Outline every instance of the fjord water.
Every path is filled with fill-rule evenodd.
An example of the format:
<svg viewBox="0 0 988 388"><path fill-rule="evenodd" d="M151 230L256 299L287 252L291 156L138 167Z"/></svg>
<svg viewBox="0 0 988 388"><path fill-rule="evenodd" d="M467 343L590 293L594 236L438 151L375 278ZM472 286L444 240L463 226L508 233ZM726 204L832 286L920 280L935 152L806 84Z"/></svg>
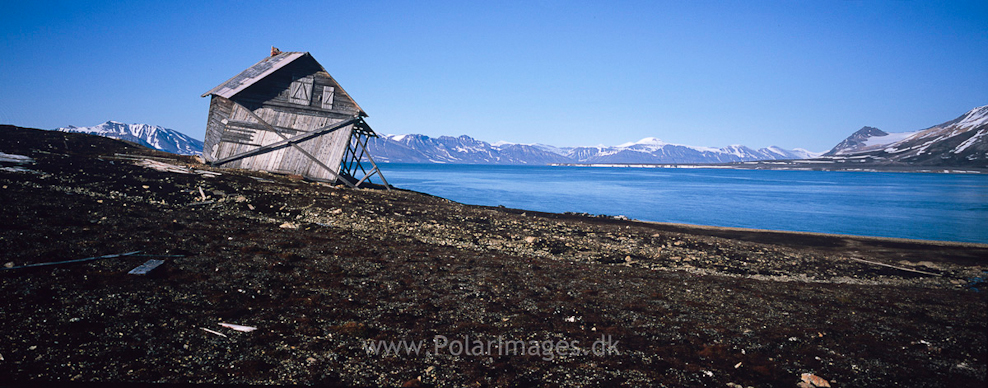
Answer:
<svg viewBox="0 0 988 388"><path fill-rule="evenodd" d="M594 214L621 215L638 220L717 226L967 242L988 243L988 175L963 174L803 171L663 168L610 168L604 167L407 164L385 163L381 167L390 184L401 188L427 193L462 203L551 212L582 212Z"/></svg>

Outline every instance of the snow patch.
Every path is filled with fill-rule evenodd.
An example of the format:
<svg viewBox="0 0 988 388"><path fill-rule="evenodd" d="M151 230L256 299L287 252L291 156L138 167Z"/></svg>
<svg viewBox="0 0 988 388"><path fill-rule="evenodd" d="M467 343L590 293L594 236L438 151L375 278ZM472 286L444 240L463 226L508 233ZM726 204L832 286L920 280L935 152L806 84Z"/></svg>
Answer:
<svg viewBox="0 0 988 388"><path fill-rule="evenodd" d="M36 171L32 170L19 166L13 166L11 167L0 167L0 171L6 172L23 173L39 173Z"/></svg>
<svg viewBox="0 0 988 388"><path fill-rule="evenodd" d="M637 145L658 146L662 146L668 144L657 138L653 137L647 137L635 142L630 142L621 144L615 147L621 148L625 148Z"/></svg>
<svg viewBox="0 0 988 388"><path fill-rule="evenodd" d="M971 110L957 125L960 127L974 127L982 125L988 124L988 104Z"/></svg>
<svg viewBox="0 0 988 388"><path fill-rule="evenodd" d="M559 155L564 156L568 155L570 151L572 151L573 147L559 147L543 144L537 143L532 145L532 147L555 154Z"/></svg>
<svg viewBox="0 0 988 388"><path fill-rule="evenodd" d="M800 156L805 159L810 159L817 158L823 155L826 152L813 152L805 149L799 148L794 148L792 151Z"/></svg>
<svg viewBox="0 0 988 388"><path fill-rule="evenodd" d="M0 162L12 163L19 164L28 164L35 163L34 159L30 157L22 155L10 154L0 152Z"/></svg>
<svg viewBox="0 0 988 388"><path fill-rule="evenodd" d="M885 136L878 136L870 137L863 142L866 147L877 146L875 147L896 143L907 139L912 136L923 131L913 131L915 132L910 132L890 133Z"/></svg>
<svg viewBox="0 0 988 388"><path fill-rule="evenodd" d="M765 149L767 153L768 152L776 155L783 156L787 156L786 152L783 150L776 146L770 146Z"/></svg>
<svg viewBox="0 0 988 388"><path fill-rule="evenodd" d="M970 146L976 142L988 132L988 130L983 129L978 131L975 135L970 138L962 143L951 152L958 154L962 152Z"/></svg>

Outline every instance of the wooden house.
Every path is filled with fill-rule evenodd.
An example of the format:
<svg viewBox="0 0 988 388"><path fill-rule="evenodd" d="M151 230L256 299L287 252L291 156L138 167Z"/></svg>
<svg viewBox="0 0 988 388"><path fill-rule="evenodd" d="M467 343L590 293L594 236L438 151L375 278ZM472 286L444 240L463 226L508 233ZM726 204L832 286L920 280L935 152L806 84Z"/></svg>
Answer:
<svg viewBox="0 0 988 388"><path fill-rule="evenodd" d="M387 188L387 182L367 151L367 138L377 136L364 120L367 115L326 70L307 52L281 52L273 48L270 56L202 95L211 97L203 154L204 160L215 166L301 175L311 180L340 183L357 188L376 173ZM372 167L369 172L361 162L365 156Z"/></svg>

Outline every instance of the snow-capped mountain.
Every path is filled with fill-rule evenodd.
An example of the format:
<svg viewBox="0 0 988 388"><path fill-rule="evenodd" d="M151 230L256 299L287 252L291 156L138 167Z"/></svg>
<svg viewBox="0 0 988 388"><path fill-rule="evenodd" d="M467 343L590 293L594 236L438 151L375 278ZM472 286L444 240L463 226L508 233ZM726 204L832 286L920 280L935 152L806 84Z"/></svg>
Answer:
<svg viewBox="0 0 988 388"><path fill-rule="evenodd" d="M902 140L916 133L917 132L889 133L885 132L875 127L865 126L851 135L825 154L823 156L841 155L874 150L879 149L883 146Z"/></svg>
<svg viewBox="0 0 988 388"><path fill-rule="evenodd" d="M201 154L203 147L203 142L175 130L155 125L143 124L127 124L114 121L108 121L97 126L85 127L68 126L55 129L55 131L91 134L133 142L150 148L172 153L190 155Z"/></svg>
<svg viewBox="0 0 988 388"><path fill-rule="evenodd" d="M434 139L424 135L386 135L370 141L370 151L376 160L387 162L422 163L501 164L597 163L719 163L762 160L801 159L820 156L805 150L787 150L777 147L764 148L757 150L738 145L721 148L698 147L670 144L655 138L646 138L639 141L613 146L577 147L558 147L542 144L521 144L505 142L488 143L465 136L456 137L442 136Z"/></svg>
<svg viewBox="0 0 988 388"><path fill-rule="evenodd" d="M564 156L532 146L500 142L495 145L466 136L455 137L443 136L436 138L414 134L412 135L384 135L379 138L372 138L369 142L369 151L376 160L384 162L419 163L482 164L534 164L567 163L572 161Z"/></svg>
<svg viewBox="0 0 988 388"><path fill-rule="evenodd" d="M742 145L735 145L719 148L690 146L666 143L654 137L648 137L633 143L626 143L611 147L600 146L594 147L578 147L571 150L568 156L580 163L655 163L659 164L676 163L722 163L764 160L801 159L818 155L802 149L792 150L786 150L776 146L755 150Z"/></svg>
<svg viewBox="0 0 988 388"><path fill-rule="evenodd" d="M861 158L867 157L876 162L942 166L973 166L988 167L988 105L975 108L955 119L938 125L914 132L887 133L876 128L866 127L856 132L823 155L826 158L856 157Z"/></svg>

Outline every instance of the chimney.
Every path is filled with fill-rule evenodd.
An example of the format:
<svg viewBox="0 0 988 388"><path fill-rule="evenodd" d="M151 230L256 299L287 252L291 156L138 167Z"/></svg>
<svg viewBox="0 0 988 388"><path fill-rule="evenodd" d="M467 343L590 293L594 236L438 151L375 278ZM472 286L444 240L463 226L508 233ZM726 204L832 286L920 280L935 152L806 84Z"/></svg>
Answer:
<svg viewBox="0 0 988 388"><path fill-rule="evenodd" d="M270 54L272 57L277 55L281 53L281 51L277 48L273 46L271 48L271 54Z"/></svg>

